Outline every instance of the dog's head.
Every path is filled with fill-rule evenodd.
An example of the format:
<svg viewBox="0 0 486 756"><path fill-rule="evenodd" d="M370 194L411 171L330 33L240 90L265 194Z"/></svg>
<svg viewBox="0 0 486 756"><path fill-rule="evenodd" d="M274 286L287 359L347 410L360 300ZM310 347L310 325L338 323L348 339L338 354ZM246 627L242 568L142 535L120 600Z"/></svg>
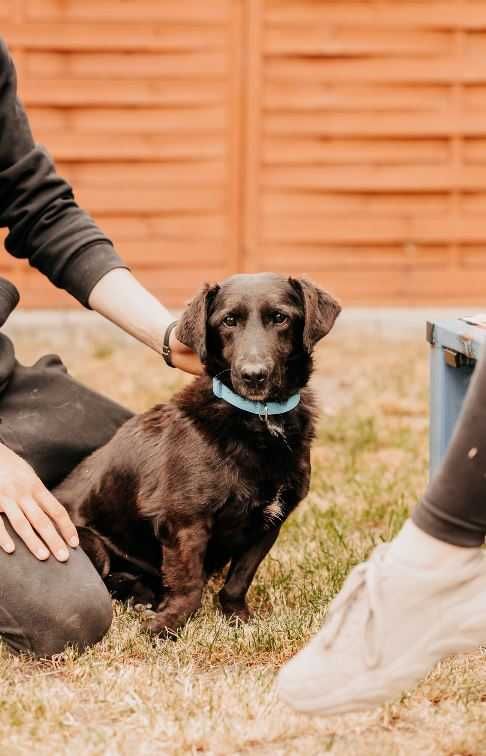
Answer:
<svg viewBox="0 0 486 756"><path fill-rule="evenodd" d="M330 331L341 309L337 301L330 295L305 279L286 277L270 273L234 275L218 285L206 286L192 301L183 314L176 332L177 338L198 354L210 377L221 373L221 379L243 397L257 401L282 400L306 384L309 377L312 363L311 355L316 343Z"/></svg>

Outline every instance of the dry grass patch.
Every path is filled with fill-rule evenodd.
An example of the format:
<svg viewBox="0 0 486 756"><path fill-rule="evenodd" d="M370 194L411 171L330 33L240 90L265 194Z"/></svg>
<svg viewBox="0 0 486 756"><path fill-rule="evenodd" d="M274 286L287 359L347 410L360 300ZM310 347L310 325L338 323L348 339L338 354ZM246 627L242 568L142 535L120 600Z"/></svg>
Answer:
<svg viewBox="0 0 486 756"><path fill-rule="evenodd" d="M255 618L244 628L234 628L218 613L215 603L216 579L207 591L203 608L180 633L177 642L153 641L144 631L140 617L130 608L117 605L113 628L101 644L80 656L71 650L54 661L37 662L0 653L0 754L256 754L281 755L330 753L348 756L419 754L473 755L486 753L485 664L482 654L442 662L422 685L398 701L369 714L322 720L294 715L276 701L272 687L275 671L319 627L328 605L351 567L366 556L374 545L393 536L422 491L426 480L427 392L427 350L420 337L396 346L371 334L342 331L321 348L316 383L323 409L314 455L312 493L286 525L278 542L260 570L249 595ZM52 337L49 342L37 335L19 338L19 353L26 363L45 351L61 351L73 373L94 387L139 410L168 397L185 379L165 369L158 358L140 347L93 340L78 332Z"/></svg>

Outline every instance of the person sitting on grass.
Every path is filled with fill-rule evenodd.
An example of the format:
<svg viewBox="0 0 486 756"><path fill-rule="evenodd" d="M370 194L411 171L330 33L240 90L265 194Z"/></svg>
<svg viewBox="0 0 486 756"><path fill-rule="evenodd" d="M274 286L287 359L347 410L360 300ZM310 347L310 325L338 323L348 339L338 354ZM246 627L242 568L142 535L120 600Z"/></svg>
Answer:
<svg viewBox="0 0 486 756"><path fill-rule="evenodd" d="M68 643L82 649L101 639L112 623L111 599L100 577L80 548L75 527L64 509L47 490L61 481L83 458L108 441L131 412L73 380L58 357L48 355L29 368L17 363L11 340L0 334L0 637L10 649L47 657L61 652ZM5 43L0 40L0 226L10 229L4 246L14 257L23 258L87 307L93 309L151 348L162 354L164 333L172 319L168 311L133 277L107 238L90 217L77 206L70 186L58 175L48 154L34 142L25 112L17 97L16 72ZM197 357L174 337L173 329L170 334L172 365L196 375L202 368ZM0 278L0 325L20 299L15 286Z"/></svg>

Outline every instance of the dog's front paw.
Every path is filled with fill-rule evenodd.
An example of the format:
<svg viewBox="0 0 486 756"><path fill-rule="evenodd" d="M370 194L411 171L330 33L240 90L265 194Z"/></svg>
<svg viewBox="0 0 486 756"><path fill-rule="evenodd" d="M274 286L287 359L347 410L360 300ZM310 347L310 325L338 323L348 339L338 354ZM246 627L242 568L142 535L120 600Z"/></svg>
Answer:
<svg viewBox="0 0 486 756"><path fill-rule="evenodd" d="M229 600L220 595L220 604L223 614L232 622L236 624L248 622L251 618L251 614L245 602L238 602Z"/></svg>
<svg viewBox="0 0 486 756"><path fill-rule="evenodd" d="M176 620L169 612L160 612L152 615L147 623L147 627L150 633L161 638L170 639L175 639L177 634L177 628L180 624Z"/></svg>

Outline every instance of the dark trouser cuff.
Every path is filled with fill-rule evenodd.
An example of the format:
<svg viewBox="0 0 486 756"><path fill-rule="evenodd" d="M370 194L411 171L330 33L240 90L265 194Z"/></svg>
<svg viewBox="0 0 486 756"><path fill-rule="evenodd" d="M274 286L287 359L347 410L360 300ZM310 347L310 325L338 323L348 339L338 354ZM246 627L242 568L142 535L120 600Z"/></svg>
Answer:
<svg viewBox="0 0 486 756"><path fill-rule="evenodd" d="M485 538L485 534L483 530L471 523L460 520L444 512L437 509L430 503L423 499L415 509L412 515L412 520L416 526L429 535L439 540L456 546L476 548L483 545Z"/></svg>

